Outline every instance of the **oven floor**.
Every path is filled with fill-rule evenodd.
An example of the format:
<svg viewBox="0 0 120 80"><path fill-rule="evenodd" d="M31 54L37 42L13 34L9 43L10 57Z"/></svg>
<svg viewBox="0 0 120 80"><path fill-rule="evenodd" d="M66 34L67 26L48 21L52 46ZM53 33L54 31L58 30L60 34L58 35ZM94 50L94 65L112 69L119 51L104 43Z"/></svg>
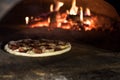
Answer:
<svg viewBox="0 0 120 80"><path fill-rule="evenodd" d="M75 39L76 39L75 42L77 41L77 43L72 43L72 49L70 52L57 56L42 58L35 58L23 57L11 55L5 52L1 49L0 50L0 80L120 80L120 52L119 45L120 47L118 40L119 42L119 37L120 35L117 33L111 36L107 36L103 34L105 33L100 33L100 35L93 32L92 33L86 32L73 32L65 31L59 32L62 30L58 30L50 32L46 32L46 29L42 28L39 30L40 29L36 29L26 30L27 26L22 25L16 26L17 25L10 26L6 25L8 26L0 26L1 27L0 32L0 41L4 41L5 36L7 39L15 33L19 31L20 32L21 30L21 33L17 36L23 36L31 34L38 35L43 37L49 34L48 38L53 37L53 36L59 39L58 37L60 37L61 40L61 37L65 36L66 40ZM108 49L96 48L93 44L92 46L80 42L78 42L82 40L86 40L92 42L98 43L98 46L102 44L110 48L110 49ZM114 43L117 43L113 45L110 40L113 40ZM98 41L102 39L103 39L104 42ZM118 45L117 49L115 48L116 44L117 44ZM111 50L111 49L115 49L116 50L115 51ZM118 48L118 51L116 51L117 50Z"/></svg>
<svg viewBox="0 0 120 80"><path fill-rule="evenodd" d="M0 50L0 80L120 80L120 53L117 53L109 51L96 48L88 45L84 45L80 44L72 43L72 49L70 52L57 56L42 58L33 58L16 56L5 53L3 50Z"/></svg>

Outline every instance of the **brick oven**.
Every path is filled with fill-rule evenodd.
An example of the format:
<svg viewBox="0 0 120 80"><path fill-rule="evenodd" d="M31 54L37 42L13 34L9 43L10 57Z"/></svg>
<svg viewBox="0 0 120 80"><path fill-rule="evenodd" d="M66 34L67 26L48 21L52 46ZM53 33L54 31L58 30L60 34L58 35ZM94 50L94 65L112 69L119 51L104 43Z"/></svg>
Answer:
<svg viewBox="0 0 120 80"><path fill-rule="evenodd" d="M116 78L119 78L119 74L120 72L116 70L119 69L119 64L120 38L119 40L120 34L120 22L119 11L112 5L104 0L49 0L22 0L16 4L13 8L8 11L0 21L0 71L1 69L0 76L0 80L56 80L88 80L86 79L92 80L92 79L96 80L97 78L102 79L116 80ZM72 47L70 51L65 53L65 54L53 56L43 57L34 57L18 56L10 54L4 50L4 47L6 43L12 40L16 40L23 39L27 39L31 38L32 39L43 39L58 40L67 41L71 43Z"/></svg>

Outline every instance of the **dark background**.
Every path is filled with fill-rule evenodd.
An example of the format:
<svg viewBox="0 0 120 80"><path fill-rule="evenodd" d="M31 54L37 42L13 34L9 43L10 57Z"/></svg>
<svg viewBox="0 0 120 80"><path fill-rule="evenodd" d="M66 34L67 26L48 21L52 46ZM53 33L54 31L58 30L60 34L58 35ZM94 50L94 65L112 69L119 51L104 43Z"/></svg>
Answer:
<svg viewBox="0 0 120 80"><path fill-rule="evenodd" d="M104 0L107 2L111 4L111 6L112 4L114 8L115 8L119 15L120 15L120 0Z"/></svg>
<svg viewBox="0 0 120 80"><path fill-rule="evenodd" d="M12 9L11 10L9 13L10 14L5 15L1 21L0 20L0 24L7 24L5 23L10 24L25 24L24 17L26 17L27 14L27 16L40 15L38 14L40 9L40 8L33 6L29 6L28 4L28 7L21 6L24 4L20 4L23 2L21 1L20 3L16 4L16 6ZM104 0L109 3L115 8L119 15L120 15L120 9L119 4L120 6L120 0ZM10 20L12 15L13 17L14 15L15 19L12 17L12 20ZM48 5L46 3L46 6L43 5L43 7L45 7ZM32 13L30 9L30 7L32 9ZM19 11L24 11L20 13ZM20 15L15 15L17 14L22 14ZM40 4L35 4L38 5ZM26 13L25 11L26 9ZM17 19L18 17L18 21Z"/></svg>

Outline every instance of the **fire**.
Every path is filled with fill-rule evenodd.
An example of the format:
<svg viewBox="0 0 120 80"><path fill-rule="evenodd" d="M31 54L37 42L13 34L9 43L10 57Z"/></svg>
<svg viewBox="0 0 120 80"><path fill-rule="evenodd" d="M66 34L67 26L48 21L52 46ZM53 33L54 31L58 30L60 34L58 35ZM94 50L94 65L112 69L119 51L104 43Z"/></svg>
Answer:
<svg viewBox="0 0 120 80"><path fill-rule="evenodd" d="M49 17L45 18L41 17L37 18L34 18L30 25L31 28L38 27L42 27L55 28L59 28L71 30L79 30L77 31L84 29L85 31L89 30L93 30L91 29L95 28L95 22L96 18L95 20L91 15L91 12L89 8L83 8L81 5L78 10L78 7L76 5L76 0L74 0L72 1L72 5L70 9L71 10L66 10L66 12L60 13L60 9L64 4L64 3L57 0L55 0L55 5L51 4L50 7L50 13ZM29 17L26 17L25 20L26 20L26 24L27 24L31 21L29 21ZM78 19L73 19L76 17Z"/></svg>
<svg viewBox="0 0 120 80"><path fill-rule="evenodd" d="M80 7L80 19L81 23L83 20L83 9L84 8Z"/></svg>
<svg viewBox="0 0 120 80"><path fill-rule="evenodd" d="M87 20L85 21L84 22L84 23L86 27L85 26L85 31L88 31L92 29L92 26L89 25L93 25L92 24L91 20Z"/></svg>
<svg viewBox="0 0 120 80"><path fill-rule="evenodd" d="M64 4L63 2L56 1L56 4L55 11L59 11L60 9Z"/></svg>
<svg viewBox="0 0 120 80"><path fill-rule="evenodd" d="M97 21L97 17L90 17L90 18L85 20L83 24L85 25L85 31L89 31L93 29L97 29L96 25Z"/></svg>
<svg viewBox="0 0 120 80"><path fill-rule="evenodd" d="M25 20L26 24L29 24L29 17L25 17Z"/></svg>
<svg viewBox="0 0 120 80"><path fill-rule="evenodd" d="M49 25L50 19L48 18L47 20L41 21L38 22L33 25L31 25L31 28L38 27L48 27Z"/></svg>
<svg viewBox="0 0 120 80"><path fill-rule="evenodd" d="M86 8L85 15L87 16L91 16L91 13L89 8Z"/></svg>
<svg viewBox="0 0 120 80"><path fill-rule="evenodd" d="M60 1L55 0L56 5L54 10L54 5L52 3L50 6L50 12L59 11L60 9L64 4L63 2L58 2Z"/></svg>
<svg viewBox="0 0 120 80"><path fill-rule="evenodd" d="M71 9L70 10L70 15L77 15L78 9L78 7L76 5L76 0L73 0Z"/></svg>
<svg viewBox="0 0 120 80"><path fill-rule="evenodd" d="M51 4L50 7L50 12L53 12L54 11L53 7L53 4Z"/></svg>

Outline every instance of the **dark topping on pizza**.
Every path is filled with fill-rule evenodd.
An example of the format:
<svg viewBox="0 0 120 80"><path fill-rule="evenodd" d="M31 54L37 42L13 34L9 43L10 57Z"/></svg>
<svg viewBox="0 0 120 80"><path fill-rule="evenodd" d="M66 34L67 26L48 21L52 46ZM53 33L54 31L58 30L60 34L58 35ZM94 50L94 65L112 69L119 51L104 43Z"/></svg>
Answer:
<svg viewBox="0 0 120 80"><path fill-rule="evenodd" d="M27 39L21 39L23 40L11 41L8 43L8 48L14 51L14 50L18 51L16 52L27 53L31 52L30 53L32 52L38 54L49 52L59 51L64 49L70 46L68 46L69 44L69 43L61 41L55 40L51 40L43 39L39 40Z"/></svg>
<svg viewBox="0 0 120 80"><path fill-rule="evenodd" d="M46 49L55 49L50 46L46 46Z"/></svg>
<svg viewBox="0 0 120 80"><path fill-rule="evenodd" d="M19 48L19 46L15 45L8 45L9 48L13 50L15 50Z"/></svg>
<svg viewBox="0 0 120 80"><path fill-rule="evenodd" d="M61 48L57 48L59 47L55 48L55 51L57 51L61 50Z"/></svg>

